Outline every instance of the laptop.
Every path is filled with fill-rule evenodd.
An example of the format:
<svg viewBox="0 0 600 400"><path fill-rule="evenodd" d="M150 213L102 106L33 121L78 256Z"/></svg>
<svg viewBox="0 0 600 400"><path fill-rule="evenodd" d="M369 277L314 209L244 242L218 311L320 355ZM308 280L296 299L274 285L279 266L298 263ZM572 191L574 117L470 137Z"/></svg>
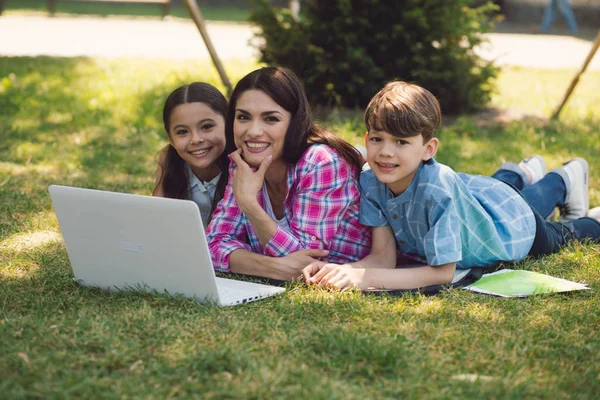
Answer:
<svg viewBox="0 0 600 400"><path fill-rule="evenodd" d="M216 277L213 268L205 233L197 205L191 201L112 192L55 185L50 185L49 192L76 281L83 286L98 287L107 290L126 290L130 289L181 295L221 306L231 306L251 302L284 292L286 288Z"/></svg>

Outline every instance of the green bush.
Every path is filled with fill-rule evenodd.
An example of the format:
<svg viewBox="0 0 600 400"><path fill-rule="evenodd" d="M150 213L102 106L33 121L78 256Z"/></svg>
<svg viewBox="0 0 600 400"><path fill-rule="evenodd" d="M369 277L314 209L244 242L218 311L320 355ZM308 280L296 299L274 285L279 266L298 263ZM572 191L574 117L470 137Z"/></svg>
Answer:
<svg viewBox="0 0 600 400"><path fill-rule="evenodd" d="M273 8L268 0L259 0L249 20L263 30L257 35L264 40L259 48L262 62L284 66L294 70L305 83L311 102L325 106L365 107L373 95L390 80L401 79L420 84L438 97L445 113L466 112L484 106L489 102L498 69L493 63L483 60L474 53L473 48L483 41L481 33L490 31L494 23L493 12L498 8L491 3L477 7L469 7L473 0L339 0L303 0L300 21L294 21L289 10Z"/></svg>

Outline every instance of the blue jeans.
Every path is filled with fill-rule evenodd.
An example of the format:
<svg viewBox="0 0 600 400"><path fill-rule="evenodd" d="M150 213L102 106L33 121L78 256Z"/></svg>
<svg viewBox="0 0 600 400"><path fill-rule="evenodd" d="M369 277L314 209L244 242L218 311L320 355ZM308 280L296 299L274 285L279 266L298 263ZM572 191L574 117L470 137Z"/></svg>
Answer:
<svg viewBox="0 0 600 400"><path fill-rule="evenodd" d="M547 174L539 181L532 185L525 186L524 173L520 173L515 170L499 169L492 177L506 183L520 193L532 209L536 222L536 233L533 245L529 253L530 256L541 256L557 252L568 243L574 240L588 239L596 242L600 241L600 222L594 219L585 217L563 223L544 221L549 216L557 206L563 206L566 198L566 186L560 175L551 172Z"/></svg>
<svg viewBox="0 0 600 400"><path fill-rule="evenodd" d="M540 31L546 33L555 20L555 9L559 8L561 12L565 17L570 31L573 34L577 34L578 28L575 17L571 8L568 0L549 0L547 5L545 9L540 29Z"/></svg>

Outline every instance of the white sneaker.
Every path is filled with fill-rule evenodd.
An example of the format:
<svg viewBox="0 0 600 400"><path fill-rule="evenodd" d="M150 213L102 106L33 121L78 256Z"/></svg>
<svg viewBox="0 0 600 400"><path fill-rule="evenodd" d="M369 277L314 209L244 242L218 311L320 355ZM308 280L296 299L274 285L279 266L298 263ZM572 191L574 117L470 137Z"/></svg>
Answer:
<svg viewBox="0 0 600 400"><path fill-rule="evenodd" d="M533 184L537 182L543 178L546 174L547 170L546 163L543 157L539 155L533 155L522 160L518 165L522 170L526 171L526 175L532 180L527 182L525 186Z"/></svg>
<svg viewBox="0 0 600 400"><path fill-rule="evenodd" d="M560 221L563 222L570 220L577 219L586 216L589 208L588 186L589 178L589 167L587 161L582 158L575 158L568 161L560 168L553 169L551 172L556 173L562 177L567 189L566 197L564 206L560 208Z"/></svg>
<svg viewBox="0 0 600 400"><path fill-rule="evenodd" d="M589 210L587 214L587 217L593 218L599 221L600 221L600 206L596 207L595 207Z"/></svg>

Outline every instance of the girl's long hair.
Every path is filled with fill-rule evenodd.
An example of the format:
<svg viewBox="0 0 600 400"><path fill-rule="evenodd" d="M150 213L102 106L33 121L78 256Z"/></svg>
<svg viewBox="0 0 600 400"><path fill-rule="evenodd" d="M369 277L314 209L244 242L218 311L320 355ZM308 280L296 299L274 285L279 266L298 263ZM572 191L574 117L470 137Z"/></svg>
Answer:
<svg viewBox="0 0 600 400"><path fill-rule="evenodd" d="M175 107L184 104L200 102L208 105L211 109L225 118L227 110L227 100L220 91L210 84L202 82L195 82L188 85L181 86L173 91L166 100L163 109L163 122L168 137L170 138L169 130L171 114ZM156 185L155 190L161 186L165 197L179 199L190 199L188 169L185 162L171 145L167 145L161 152L164 156L164 165L161 165L162 173ZM222 172L216 187L215 196L213 200L213 211L215 206L223 197L228 178L228 172L229 160L227 156L228 152L226 147L225 151L218 157L217 164Z"/></svg>
<svg viewBox="0 0 600 400"><path fill-rule="evenodd" d="M225 127L227 152L229 153L236 150L234 142L233 129L237 99L247 90L259 90L265 93L270 97L280 106L291 113L292 117L285 138L282 159L289 164L296 164L307 149L314 144L325 144L334 148L343 158L356 167L357 173L362 169L362 155L349 143L318 126L312 122L308 100L303 86L300 80L291 70L280 67L264 67L250 73L240 80L231 95Z"/></svg>

